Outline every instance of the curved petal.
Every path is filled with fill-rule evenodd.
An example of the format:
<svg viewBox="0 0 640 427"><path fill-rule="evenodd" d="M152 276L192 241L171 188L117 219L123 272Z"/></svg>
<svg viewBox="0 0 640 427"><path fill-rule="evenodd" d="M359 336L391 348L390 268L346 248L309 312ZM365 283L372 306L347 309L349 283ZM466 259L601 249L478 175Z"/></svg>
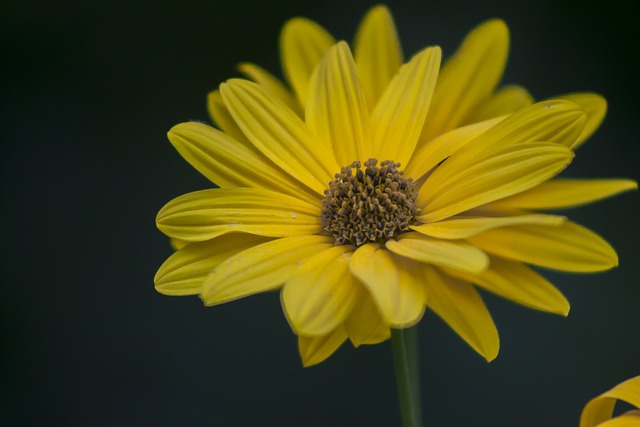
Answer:
<svg viewBox="0 0 640 427"><path fill-rule="evenodd" d="M383 317L390 326L401 328L409 327L419 321L424 311L424 297L422 291L422 279L417 274L417 269L413 268L400 259L395 257L388 251L383 248L378 244L371 243L360 246L353 255L350 266L351 272L362 281L371 294Z"/></svg>
<svg viewBox="0 0 640 427"><path fill-rule="evenodd" d="M189 193L176 198L163 207L159 212L156 220L158 228L169 237L187 241L205 241L230 232L240 232L272 237L279 237L316 234L322 230L319 206L315 206L294 197L263 189L239 188L237 189L210 189Z"/></svg>
<svg viewBox="0 0 640 427"><path fill-rule="evenodd" d="M626 179L570 179L556 178L524 192L491 203L488 207L497 209L536 210L561 209L579 206L597 201L628 191L638 189L638 184L634 180Z"/></svg>
<svg viewBox="0 0 640 427"><path fill-rule="evenodd" d="M464 242L454 241L445 241L424 236L414 232L402 234L395 240L390 240L386 242L387 249L396 254L419 262L432 264L440 266L448 267L476 274L479 274L488 268L489 258L482 251Z"/></svg>
<svg viewBox="0 0 640 427"><path fill-rule="evenodd" d="M317 201L317 195L313 196L311 192L290 176L274 166L267 158L254 152L227 135L209 126L194 122L175 125L168 133L169 140L181 155L195 168L214 183L223 188L244 187L263 188L284 193L302 198L309 201Z"/></svg>
<svg viewBox="0 0 640 427"><path fill-rule="evenodd" d="M495 294L530 308L551 313L567 316L570 309L569 303L559 290L534 270L518 262L508 260L497 257L491 257L490 268L480 275L475 276L452 270L445 270L448 274L476 284L485 289Z"/></svg>
<svg viewBox="0 0 640 427"><path fill-rule="evenodd" d="M470 284L441 274L434 268L426 266L425 270L427 275L426 291L429 307L449 325L458 335L489 362L495 359L499 351L499 337L493 320L477 290Z"/></svg>
<svg viewBox="0 0 640 427"><path fill-rule="evenodd" d="M469 238L468 241L482 250L502 257L562 271L577 272L592 272L605 271L618 265L618 258L613 248L603 239L593 232L577 224L568 221L559 226L529 225L520 225L495 229Z"/></svg>
<svg viewBox="0 0 640 427"><path fill-rule="evenodd" d="M347 246L334 246L315 255L303 264L287 281L282 290L281 299L286 316L292 328L298 335L311 336L319 336L328 334L344 322L362 291L361 286L349 271L350 251L354 248Z"/></svg>
<svg viewBox="0 0 640 427"><path fill-rule="evenodd" d="M325 145L333 148L338 163L342 166L350 165L353 161L362 159L365 153L371 153L369 132L369 115L364 93L361 89L355 65L348 46L345 42L340 42L330 49L318 66L312 77L305 111L306 121L309 126L322 141L326 141Z"/></svg>
<svg viewBox="0 0 640 427"><path fill-rule="evenodd" d="M477 104L485 100L494 90L501 79L506 62L509 48L509 31L503 20L490 20L478 26L469 33L456 53L443 66L433 98L431 111L424 124L421 142L427 142L435 137L459 126L472 111Z"/></svg>
<svg viewBox="0 0 640 427"><path fill-rule="evenodd" d="M434 171L419 190L416 205L423 207L418 220L426 223L438 221L454 215L502 198L528 190L548 180L563 170L575 156L569 148L553 143L540 142L532 143L511 144L495 148L484 153L473 156L458 153L451 157Z"/></svg>
<svg viewBox="0 0 640 427"><path fill-rule="evenodd" d="M214 90L208 94L207 103L209 115L218 128L222 130L225 133L252 150L256 151L242 131L235 122L233 118L226 107L218 90Z"/></svg>
<svg viewBox="0 0 640 427"><path fill-rule="evenodd" d="M322 195L325 187L339 169L331 152L317 140L298 116L284 105L271 97L257 84L245 80L233 79L221 85L220 89L224 102L237 123L249 140L268 158L291 175Z"/></svg>
<svg viewBox="0 0 640 427"><path fill-rule="evenodd" d="M390 330L389 326L381 316L379 311L370 295L369 291L365 291L360 293L359 297L344 325L347 330L350 339L352 343L356 348L364 344L377 344L390 338Z"/></svg>
<svg viewBox="0 0 640 427"><path fill-rule="evenodd" d="M622 400L640 409L640 376L630 379L619 384L610 390L591 400L584 408L580 420L580 427L594 427L607 420L612 417L616 400ZM621 426L631 426L636 424L617 424Z"/></svg>
<svg viewBox="0 0 640 427"><path fill-rule="evenodd" d="M401 46L392 16L388 9L385 5L378 5L371 8L364 17L355 36L354 45L355 60L363 89L365 93L368 104L374 106L382 95L389 83L403 63L403 56Z"/></svg>
<svg viewBox="0 0 640 427"><path fill-rule="evenodd" d="M229 258L212 270L204 282L202 296L205 305L215 305L262 292L274 289L285 283L301 264L315 254L334 245L332 239L324 236L296 236L282 238L252 247Z"/></svg>
<svg viewBox="0 0 640 427"><path fill-rule="evenodd" d="M267 92L281 101L300 116L303 116L303 111L299 103L292 93L290 92L280 80L267 71L253 63L244 62L237 65L239 71L253 81L262 86L265 90Z"/></svg>
<svg viewBox="0 0 640 427"><path fill-rule="evenodd" d="M626 414L613 418L602 423L597 425L600 427L640 427L640 411L630 411L633 413Z"/></svg>
<svg viewBox="0 0 640 427"><path fill-rule="evenodd" d="M309 367L322 362L334 353L342 344L347 338L347 332L343 325L341 325L330 333L324 336L312 337L298 336L298 345L299 351L302 361L304 367Z"/></svg>
<svg viewBox="0 0 640 427"><path fill-rule="evenodd" d="M586 122L582 132L570 147L575 150L591 136L595 132L602 122L607 112L607 103L605 98L598 94L585 92L585 93L566 94L558 97L575 103L582 107L586 114Z"/></svg>
<svg viewBox="0 0 640 427"><path fill-rule="evenodd" d="M374 155L379 161L392 160L403 165L407 164L416 146L425 118L430 107L431 98L436 84L441 57L441 51L439 47L429 47L416 54L409 62L401 67L398 73L390 83L373 111L371 118L372 136L375 149Z"/></svg>
<svg viewBox="0 0 640 427"><path fill-rule="evenodd" d="M525 215L494 217L455 217L452 219L431 223L422 224L410 226L411 229L425 235L442 239L462 239L473 236L492 229L511 225L528 224L561 225L567 218L561 216L551 215L532 214L530 215Z"/></svg>
<svg viewBox="0 0 640 427"><path fill-rule="evenodd" d="M264 243L270 240L264 237L246 234L224 236L205 242L189 244L180 249L169 257L158 270L154 278L155 287L158 292L167 295L192 295L201 293L205 279L209 273L225 260L247 249Z"/></svg>
<svg viewBox="0 0 640 427"><path fill-rule="evenodd" d="M550 100L531 105L511 115L494 126L466 145L460 152L470 157L480 155L491 149L506 145L540 141L552 142L570 147L583 130L586 119L586 115L581 107L575 103L563 100Z"/></svg>
<svg viewBox="0 0 640 427"><path fill-rule="evenodd" d="M326 52L335 42L334 38L318 24L305 18L294 18L285 23L282 30L280 40L280 47L283 71L286 78L293 88L300 104L304 107L306 103L307 92L310 78L316 66Z"/></svg>
<svg viewBox="0 0 640 427"><path fill-rule="evenodd" d="M465 123L474 123L514 113L533 104L534 100L530 93L524 87L516 85L509 85L499 89L487 99L475 107L465 119Z"/></svg>
<svg viewBox="0 0 640 427"><path fill-rule="evenodd" d="M411 157L405 171L405 175L412 178L416 182L444 160L450 156L493 126L505 119L506 116L466 126L455 129L440 136L417 148Z"/></svg>

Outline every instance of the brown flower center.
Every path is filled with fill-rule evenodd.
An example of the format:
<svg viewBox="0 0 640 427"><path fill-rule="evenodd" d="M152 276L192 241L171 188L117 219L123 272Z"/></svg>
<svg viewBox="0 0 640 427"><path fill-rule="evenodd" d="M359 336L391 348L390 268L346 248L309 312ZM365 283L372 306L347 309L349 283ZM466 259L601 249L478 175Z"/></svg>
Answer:
<svg viewBox="0 0 640 427"><path fill-rule="evenodd" d="M360 161L354 161L351 165L344 167L335 175L335 179L329 183L329 188L324 192L325 198L322 203L322 220L326 230L334 236L336 245L349 244L357 246L372 242L383 243L409 230L409 226L414 222L416 213L415 200L417 194L416 185L399 170L400 164L389 160L382 161L378 168L376 159L370 159L363 163L366 169L362 170Z"/></svg>

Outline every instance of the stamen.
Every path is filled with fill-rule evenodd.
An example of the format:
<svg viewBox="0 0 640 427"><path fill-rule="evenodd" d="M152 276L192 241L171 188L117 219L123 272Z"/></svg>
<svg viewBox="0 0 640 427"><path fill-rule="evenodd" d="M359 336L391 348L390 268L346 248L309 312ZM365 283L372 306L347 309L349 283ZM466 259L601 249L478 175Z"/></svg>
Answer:
<svg viewBox="0 0 640 427"><path fill-rule="evenodd" d="M322 203L322 220L327 231L331 232L337 245L350 244L357 246L371 242L383 243L409 230L409 226L415 221L416 209L414 201L417 195L416 185L399 170L400 164L389 160L382 161L377 168L377 160L372 158L364 162L365 170L361 170L361 164L358 160L340 170L329 184L329 189L325 190L325 198Z"/></svg>

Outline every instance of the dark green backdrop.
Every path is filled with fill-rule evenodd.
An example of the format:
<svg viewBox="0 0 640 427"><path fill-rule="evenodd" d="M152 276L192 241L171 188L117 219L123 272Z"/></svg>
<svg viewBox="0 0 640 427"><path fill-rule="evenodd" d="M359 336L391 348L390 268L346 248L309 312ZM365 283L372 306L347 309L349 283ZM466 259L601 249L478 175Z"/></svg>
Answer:
<svg viewBox="0 0 640 427"><path fill-rule="evenodd" d="M281 23L295 15L309 16L349 41L363 12L374 3L344 1L57 1L1 0L0 5L0 164L2 248L0 316L1 339L0 426L395 426L399 419L388 343L355 350L346 345L323 365L303 370L298 358L295 339L282 315L277 294L260 295L218 307L204 308L197 297L169 298L154 292L152 275L172 250L153 224L157 209L176 195L210 186L171 147L164 134L174 124L191 119L206 120L205 95L234 72L234 64L249 59L279 73L276 41ZM632 193L569 213L575 220L598 231L619 250L621 268L601 275L548 274L573 303L568 319L525 309L488 294L486 300L500 331L502 348L498 359L488 365L431 313L420 324L425 417L431 426L576 426L582 406L592 397L623 380L640 374L640 307L639 194ZM503 17L512 29L512 51L504 82L525 84L538 99L575 90L595 90L605 95L611 104L604 126L580 151L568 175L584 177L639 176L638 7L632 2L527 1L462 1L405 1L391 4L407 55L424 45L439 43L449 55L469 29L486 18Z"/></svg>

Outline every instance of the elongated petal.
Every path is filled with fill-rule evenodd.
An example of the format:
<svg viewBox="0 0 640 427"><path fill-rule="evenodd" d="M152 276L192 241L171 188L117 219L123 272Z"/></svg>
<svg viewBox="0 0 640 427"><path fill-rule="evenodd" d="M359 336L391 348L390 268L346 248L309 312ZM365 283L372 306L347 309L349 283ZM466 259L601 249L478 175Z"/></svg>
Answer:
<svg viewBox="0 0 640 427"><path fill-rule="evenodd" d="M640 376L630 379L619 384L610 390L591 400L585 407L581 415L580 423L580 427L594 427L600 425L600 423L609 419L612 417L614 407L617 400L622 400L640 409ZM636 424L617 424L621 426L632 426Z"/></svg>
<svg viewBox="0 0 640 427"><path fill-rule="evenodd" d="M321 145L298 116L284 105L266 94L262 88L254 83L245 80L233 79L222 85L220 89L224 101L236 122L250 141L268 158L291 175L322 195L327 184L339 168L331 152Z"/></svg>
<svg viewBox="0 0 640 427"><path fill-rule="evenodd" d="M417 148L411 157L409 163L405 169L406 176L412 177L414 181L418 180L447 158L486 131L490 128L506 118L505 116L458 128L444 134Z"/></svg>
<svg viewBox="0 0 640 427"><path fill-rule="evenodd" d="M290 196L263 189L240 188L236 189L211 189L190 193L176 198L163 207L157 215L157 227L168 236L186 241L205 241L230 232L241 232L273 237L317 234L322 228L319 207Z"/></svg>
<svg viewBox="0 0 640 427"><path fill-rule="evenodd" d="M389 326L381 316L379 311L370 295L367 291L361 293L349 316L345 322L345 326L352 344L356 347L365 344L376 344L387 340L390 336L390 330Z"/></svg>
<svg viewBox="0 0 640 427"><path fill-rule="evenodd" d="M332 246L332 239L322 236L296 236L278 239L250 248L227 259L212 271L206 279L203 288L202 298L206 305L215 305L254 294L274 289L285 283L301 264L315 254Z"/></svg>
<svg viewBox="0 0 640 427"><path fill-rule="evenodd" d="M570 179L556 178L524 192L493 202L489 207L500 209L536 210L549 209L561 209L579 206L607 198L628 191L638 189L638 183L629 179Z"/></svg>
<svg viewBox="0 0 640 427"><path fill-rule="evenodd" d="M288 280L282 290L281 299L284 311L291 326L297 335L312 336L319 336L328 334L344 322L363 289L360 284L352 275L349 270L349 262L352 254L347 251L354 249L348 246L334 246L314 256L304 263Z"/></svg>
<svg viewBox="0 0 640 427"><path fill-rule="evenodd" d="M570 147L583 130L586 120L586 115L583 109L577 104L564 100L551 100L537 103L525 108L503 120L467 144L460 152L471 158L482 154L493 148L517 143L543 141L556 143Z"/></svg>
<svg viewBox="0 0 640 427"><path fill-rule="evenodd" d="M283 27L280 39L280 47L283 71L286 79L292 86L301 105L305 105L310 78L315 68L326 52L335 42L332 36L318 24L310 20L302 18L292 18Z"/></svg>
<svg viewBox="0 0 640 427"><path fill-rule="evenodd" d="M342 344L347 338L347 332L343 325L341 325L330 333L324 336L312 337L298 336L298 345L299 351L302 361L304 367L309 367L322 362L334 353Z"/></svg>
<svg viewBox="0 0 640 427"><path fill-rule="evenodd" d="M566 94L558 97L558 98L568 100L581 106L586 114L586 122L583 130L581 133L571 146L571 148L575 150L591 136L595 132L602 122L607 112L607 103L604 97L595 93L576 93L572 94Z"/></svg>
<svg viewBox="0 0 640 427"><path fill-rule="evenodd" d="M422 234L443 239L462 239L473 236L492 229L511 225L524 224L532 224L559 225L565 221L565 217L553 215L539 215L533 214L531 215L505 216L503 217L458 217L433 223L429 223L411 226L410 228Z"/></svg>
<svg viewBox="0 0 640 427"><path fill-rule="evenodd" d="M513 144L496 148L474 157L464 155L451 157L432 174L420 189L416 203L422 207L422 214L417 218L422 222L428 223L437 221L499 199L528 190L551 178L563 170L573 158L574 154L569 148L557 144L540 142Z"/></svg>
<svg viewBox="0 0 640 427"><path fill-rule="evenodd" d="M362 159L365 153L371 153L371 144L368 132L369 128L369 115L364 93L361 89L355 65L348 46L345 42L341 42L330 49L313 74L306 107L306 121L319 139L326 141L326 145L333 148L338 164L345 166L356 160Z"/></svg>
<svg viewBox="0 0 640 427"><path fill-rule="evenodd" d="M494 90L502 76L508 54L509 44L509 31L502 20L491 20L482 24L471 31L453 57L444 64L433 99L431 112L424 124L424 128L422 137L425 142L460 125L470 113L477 104L485 100Z"/></svg>
<svg viewBox="0 0 640 427"><path fill-rule="evenodd" d="M520 304L538 310L567 316L570 308L569 303L559 290L555 287L542 276L530 268L518 262L508 260L497 257L491 257L490 268L480 275L476 276L468 274L462 274L458 271L452 270L446 270L448 274L476 284L489 291Z"/></svg>
<svg viewBox="0 0 640 427"><path fill-rule="evenodd" d="M207 104L209 114L215 124L225 133L252 150L256 151L236 123L226 107L218 90L214 90L208 94Z"/></svg>
<svg viewBox="0 0 640 427"><path fill-rule="evenodd" d="M206 242L189 244L180 249L169 257L158 270L154 279L156 290L164 295L192 295L201 293L205 279L210 272L226 259L235 255L240 252L257 245L264 243L269 240L263 237L245 234L240 234L231 236L223 236Z"/></svg>
<svg viewBox="0 0 640 427"><path fill-rule="evenodd" d="M387 86L402 64L403 60L403 54L393 18L387 7L382 4L371 8L364 17L355 37L354 44L355 60L362 85L369 105L374 106L382 95Z"/></svg>
<svg viewBox="0 0 640 427"><path fill-rule="evenodd" d="M385 91L372 114L371 121L375 151L374 156L379 160L393 160L405 166L414 150L430 105L431 99L437 78L441 57L441 51L439 47L429 47L414 56L406 65L402 66Z"/></svg>
<svg viewBox="0 0 640 427"><path fill-rule="evenodd" d="M495 359L499 351L499 339L496 327L483 301L476 289L469 283L458 280L448 276L444 276L433 268L426 267L427 278L426 289L428 302L428 306L439 316L466 342L489 362Z"/></svg>
<svg viewBox="0 0 640 427"><path fill-rule="evenodd" d="M559 226L529 225L520 225L495 229L472 237L468 239L472 244L485 251L503 257L561 271L578 272L594 272L607 270L618 265L618 259L614 249L602 238L588 229L568 221Z"/></svg>
<svg viewBox="0 0 640 427"><path fill-rule="evenodd" d="M361 246L355 251L350 264L351 272L362 281L371 294L383 317L390 326L402 328L410 326L419 321L424 311L424 297L422 291L421 278L416 276L416 269L410 268L404 263L379 245L374 243Z"/></svg>
<svg viewBox="0 0 640 427"><path fill-rule="evenodd" d="M214 183L223 188L246 187L270 189L309 200L318 200L298 182L276 167L265 157L254 152L227 135L209 126L199 123L191 122L177 125L172 128L168 134L169 139L180 154L195 168Z"/></svg>
<svg viewBox="0 0 640 427"><path fill-rule="evenodd" d="M238 65L238 70L250 79L263 87L265 91L274 96L288 106L291 110L295 112L301 117L303 113L300 104L293 94L288 90L280 80L264 69L252 63L243 62Z"/></svg>
<svg viewBox="0 0 640 427"><path fill-rule="evenodd" d="M406 233L399 236L397 240L390 240L386 242L387 249L396 254L419 262L432 264L461 270L476 274L483 272L488 266L489 259L482 251L466 243L457 241L446 241L435 239L415 233Z"/></svg>
<svg viewBox="0 0 640 427"><path fill-rule="evenodd" d="M474 108L464 120L468 123L474 123L514 113L533 104L534 100L530 93L524 87L516 85L509 85L498 90L487 99Z"/></svg>

